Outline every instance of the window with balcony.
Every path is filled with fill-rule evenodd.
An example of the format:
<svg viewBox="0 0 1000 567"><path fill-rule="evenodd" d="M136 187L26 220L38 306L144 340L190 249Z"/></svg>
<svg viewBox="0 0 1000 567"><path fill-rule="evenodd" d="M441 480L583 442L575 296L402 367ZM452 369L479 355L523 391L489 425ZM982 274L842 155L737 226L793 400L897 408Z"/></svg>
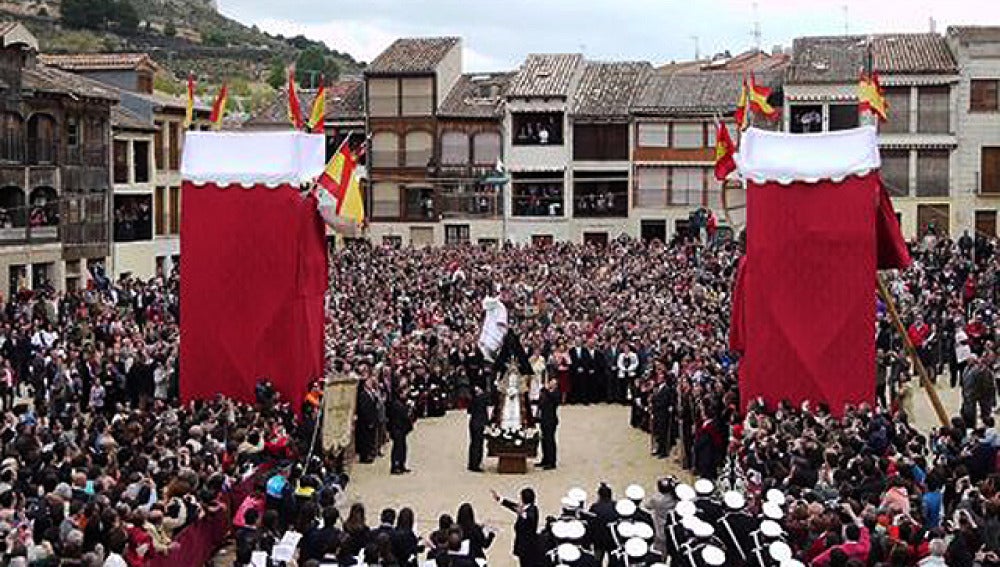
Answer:
<svg viewBox="0 0 1000 567"><path fill-rule="evenodd" d="M918 133L945 134L950 133L950 91L948 86L935 86L933 87L920 87L918 91Z"/></svg>
<svg viewBox="0 0 1000 567"><path fill-rule="evenodd" d="M473 137L473 161L476 166L495 166L501 157L502 147L501 135L497 132L480 132Z"/></svg>
<svg viewBox="0 0 1000 567"><path fill-rule="evenodd" d="M636 169L636 184L633 202L636 208L653 209L661 209L667 207L669 188L669 168L663 167L641 167Z"/></svg>
<svg viewBox="0 0 1000 567"><path fill-rule="evenodd" d="M35 114L28 120L28 138L27 142L28 160L30 164L53 164L56 160L58 145L56 131L56 121L52 116L45 114Z"/></svg>
<svg viewBox="0 0 1000 567"><path fill-rule="evenodd" d="M150 179L149 154L149 141L133 141L133 155L135 174L135 183L148 183Z"/></svg>
<svg viewBox="0 0 1000 567"><path fill-rule="evenodd" d="M153 225L153 218L152 195L114 195L114 242L128 242L143 241L152 239Z"/></svg>
<svg viewBox="0 0 1000 567"><path fill-rule="evenodd" d="M945 197L949 195L949 164L950 152L946 150L918 150L917 155L917 187L916 196L921 197Z"/></svg>
<svg viewBox="0 0 1000 567"><path fill-rule="evenodd" d="M501 213L498 186L493 184L483 183L456 183L439 185L436 199L440 213L445 217L459 218L480 217L495 218Z"/></svg>
<svg viewBox="0 0 1000 567"><path fill-rule="evenodd" d="M19 163L23 162L24 158L24 133L23 122L19 114L11 112L0 113L0 161L4 162Z"/></svg>
<svg viewBox="0 0 1000 567"><path fill-rule="evenodd" d="M822 105L816 104L804 104L800 105L790 105L790 133L802 133L821 132L823 128L823 109Z"/></svg>
<svg viewBox="0 0 1000 567"><path fill-rule="evenodd" d="M402 216L405 220L418 221L433 221L438 220L440 212L433 187L423 184L414 184L403 187L403 199L404 197Z"/></svg>
<svg viewBox="0 0 1000 567"><path fill-rule="evenodd" d="M641 147L670 147L670 125L666 123L642 123L638 125L638 145Z"/></svg>
<svg viewBox="0 0 1000 567"><path fill-rule="evenodd" d="M14 186L0 187L0 229L4 229L23 228L26 224L27 218L25 206L25 196L24 192L20 187Z"/></svg>
<svg viewBox="0 0 1000 567"><path fill-rule="evenodd" d="M977 112L995 112L1000 110L1000 79L972 79L970 87L970 111Z"/></svg>
<svg viewBox="0 0 1000 567"><path fill-rule="evenodd" d="M399 186L394 183L388 182L378 182L371 184L372 192L372 216L376 218L396 218L400 217L400 193Z"/></svg>
<svg viewBox="0 0 1000 567"><path fill-rule="evenodd" d="M373 78L368 80L368 104L370 115L376 117L390 117L399 115L399 87L397 79L379 78Z"/></svg>
<svg viewBox="0 0 1000 567"><path fill-rule="evenodd" d="M1000 147L991 147L985 146L981 148L980 181L980 193L994 195L1000 194Z"/></svg>
<svg viewBox="0 0 1000 567"><path fill-rule="evenodd" d="M621 172L574 172L573 213L574 217L585 218L627 217L628 213L628 180L627 173Z"/></svg>
<svg viewBox="0 0 1000 567"><path fill-rule="evenodd" d="M469 137L465 132L449 131L442 134L441 145L441 159L442 165L449 166L463 166L469 164Z"/></svg>
<svg viewBox="0 0 1000 567"><path fill-rule="evenodd" d="M125 184L129 182L128 167L128 141L117 140L113 142L113 181L117 184Z"/></svg>
<svg viewBox="0 0 1000 567"><path fill-rule="evenodd" d="M628 124L578 124L574 127L573 144L573 159L578 160L590 160L594 161L609 160L628 160Z"/></svg>
<svg viewBox="0 0 1000 567"><path fill-rule="evenodd" d="M402 115L407 116L432 116L434 108L433 77L419 77L417 78L402 78Z"/></svg>
<svg viewBox="0 0 1000 567"><path fill-rule="evenodd" d="M426 168L431 160L433 149L433 138L430 133L423 131L413 131L406 134L405 142L405 165L409 167Z"/></svg>
<svg viewBox="0 0 1000 567"><path fill-rule="evenodd" d="M470 227L467 225L445 225L445 244L462 244L470 242Z"/></svg>
<svg viewBox="0 0 1000 567"><path fill-rule="evenodd" d="M909 196L910 172L910 150L905 149L899 150L881 150L881 157L882 163L880 172L884 183L891 196Z"/></svg>
<svg viewBox="0 0 1000 567"><path fill-rule="evenodd" d="M885 97L888 107L888 120L879 125L880 131L887 134L904 133L908 133L910 124L910 86L904 87L885 87Z"/></svg>
<svg viewBox="0 0 1000 567"><path fill-rule="evenodd" d="M670 204L676 206L700 206L702 202L702 197L704 190L705 169L700 167L671 167Z"/></svg>
<svg viewBox="0 0 1000 567"><path fill-rule="evenodd" d="M59 201L55 189L51 187L44 186L37 187L31 192L29 200L30 204L28 223L32 229L47 227L57 227L59 223ZM56 237L57 233L53 230L51 237Z"/></svg>
<svg viewBox="0 0 1000 567"><path fill-rule="evenodd" d="M390 168L399 166L399 158L398 137L395 133L389 132L379 132L372 135L372 163L373 167L379 167Z"/></svg>
<svg viewBox="0 0 1000 567"><path fill-rule="evenodd" d="M540 172L536 173L513 173L512 186L513 216L524 217L562 217L564 213L563 208L563 196L564 180L561 172Z"/></svg>
<svg viewBox="0 0 1000 567"><path fill-rule="evenodd" d="M675 122L672 124L671 147L681 149L695 149L705 147L704 138L704 125L700 122Z"/></svg>
<svg viewBox="0 0 1000 567"><path fill-rule="evenodd" d="M836 131L849 129L857 127L859 123L858 104L830 104L828 108L829 114L828 127L830 131Z"/></svg>
<svg viewBox="0 0 1000 567"><path fill-rule="evenodd" d="M563 145L563 114L558 112L540 113L523 113L512 113L513 145Z"/></svg>

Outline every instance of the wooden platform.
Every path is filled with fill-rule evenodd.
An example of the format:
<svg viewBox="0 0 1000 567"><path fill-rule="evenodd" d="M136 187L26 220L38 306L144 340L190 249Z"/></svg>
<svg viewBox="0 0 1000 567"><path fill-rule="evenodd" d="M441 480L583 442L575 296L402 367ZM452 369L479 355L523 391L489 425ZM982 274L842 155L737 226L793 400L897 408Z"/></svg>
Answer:
<svg viewBox="0 0 1000 567"><path fill-rule="evenodd" d="M502 454L498 455L498 472L501 474L527 474L527 457L522 453L517 454Z"/></svg>

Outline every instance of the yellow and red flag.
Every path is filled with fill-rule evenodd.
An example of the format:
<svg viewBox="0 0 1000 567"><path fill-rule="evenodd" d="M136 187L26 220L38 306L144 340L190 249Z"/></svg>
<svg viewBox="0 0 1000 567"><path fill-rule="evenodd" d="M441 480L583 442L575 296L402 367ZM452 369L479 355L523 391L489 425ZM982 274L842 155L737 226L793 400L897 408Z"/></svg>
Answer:
<svg viewBox="0 0 1000 567"><path fill-rule="evenodd" d="M716 179L720 181L725 180L731 172L735 170L736 166L734 158L735 150L735 145L730 136L728 129L723 122L719 121L717 125L715 152L715 162L714 171Z"/></svg>
<svg viewBox="0 0 1000 567"><path fill-rule="evenodd" d="M316 97L313 103L308 124L308 128L310 132L316 134L324 132L324 126L326 103L326 91L325 82L322 76L320 78L320 86L317 92Z"/></svg>
<svg viewBox="0 0 1000 567"><path fill-rule="evenodd" d="M351 152L345 139L317 181L317 197L319 210L325 221L338 232L347 233L353 232L362 225L365 219L364 208L357 168L357 156Z"/></svg>
<svg viewBox="0 0 1000 567"><path fill-rule="evenodd" d="M213 128L217 130L221 128L228 101L228 87L224 82L213 103L210 119Z"/></svg>
<svg viewBox="0 0 1000 567"><path fill-rule="evenodd" d="M751 72L749 87L749 105L752 111L759 113L769 119L775 119L779 114L778 108L770 104L768 100L772 92L770 88L757 84L754 76Z"/></svg>
<svg viewBox="0 0 1000 567"><path fill-rule="evenodd" d="M288 69L288 85L287 89L288 105L288 114L290 122L296 130L302 130L304 122L303 115L300 101L297 92L295 81L295 67L293 66Z"/></svg>
<svg viewBox="0 0 1000 567"><path fill-rule="evenodd" d="M878 116L880 122L886 122L889 106L885 98L884 90L880 84L879 78L877 72L872 72L870 76L862 72L859 82L858 90L859 108L859 112L868 112Z"/></svg>
<svg viewBox="0 0 1000 567"><path fill-rule="evenodd" d="M742 82L741 89L735 113L735 117L738 129L743 130L748 125L749 119L748 111L747 107L748 103L747 82L745 76Z"/></svg>
<svg viewBox="0 0 1000 567"><path fill-rule="evenodd" d="M186 111L184 125L184 129L189 129L193 123L196 87L195 78L193 73L189 73L187 81L187 92Z"/></svg>

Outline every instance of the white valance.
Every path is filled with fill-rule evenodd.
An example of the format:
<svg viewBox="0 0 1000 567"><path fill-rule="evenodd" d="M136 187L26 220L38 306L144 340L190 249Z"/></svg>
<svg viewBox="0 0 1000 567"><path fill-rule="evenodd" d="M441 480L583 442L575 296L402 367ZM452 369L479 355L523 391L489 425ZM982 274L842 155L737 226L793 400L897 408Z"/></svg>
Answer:
<svg viewBox="0 0 1000 567"><path fill-rule="evenodd" d="M850 175L864 175L880 167L880 161L877 129L872 126L863 126L855 129L811 134L793 134L774 132L751 128L743 133L738 154L734 157L740 174L743 178L760 183L771 181L786 184L797 182L817 182L821 180L831 180L838 181Z"/></svg>
<svg viewBox="0 0 1000 567"><path fill-rule="evenodd" d="M197 184L214 183L222 187L234 184L249 186L261 184L273 187L284 184L298 185L312 181L321 174L325 166L325 137L320 134L309 134L292 131L268 132L213 132L191 131L186 133L181 170L183 179Z"/></svg>

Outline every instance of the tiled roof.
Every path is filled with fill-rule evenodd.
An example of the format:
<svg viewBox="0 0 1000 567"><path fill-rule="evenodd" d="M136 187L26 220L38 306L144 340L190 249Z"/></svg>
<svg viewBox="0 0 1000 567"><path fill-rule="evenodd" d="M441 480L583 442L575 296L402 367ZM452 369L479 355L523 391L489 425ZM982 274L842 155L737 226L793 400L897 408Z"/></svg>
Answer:
<svg viewBox="0 0 1000 567"><path fill-rule="evenodd" d="M38 57L39 61L46 65L69 71L133 70L146 65L154 70L160 68L147 53L85 53L83 54L43 54Z"/></svg>
<svg viewBox="0 0 1000 567"><path fill-rule="evenodd" d="M647 62L587 62L579 85L574 95L572 114L579 116L627 116L632 102L640 86L653 67Z"/></svg>
<svg viewBox="0 0 1000 567"><path fill-rule="evenodd" d="M36 37L22 24L16 21L0 21L0 48L11 45L20 44L25 45L30 48L37 51L38 47L38 42Z"/></svg>
<svg viewBox="0 0 1000 567"><path fill-rule="evenodd" d="M438 115L442 117L477 118L499 118L502 114L502 101L514 73L488 73L478 74L472 73L462 75L438 109Z"/></svg>
<svg viewBox="0 0 1000 567"><path fill-rule="evenodd" d="M950 37L957 37L961 43L986 42L1000 42L1000 26L949 26L946 33Z"/></svg>
<svg viewBox="0 0 1000 567"><path fill-rule="evenodd" d="M111 110L112 127L128 130L155 131L158 129L154 125L143 120L139 116L120 105L114 105Z"/></svg>
<svg viewBox="0 0 1000 567"><path fill-rule="evenodd" d="M865 64L868 51L868 40L866 36L850 36L797 38L793 44L793 55L788 74L788 83L839 83L855 81ZM955 73L957 68L955 60L943 36L932 33L915 34L890 34L873 36L871 48L875 70L885 74L944 74Z"/></svg>
<svg viewBox="0 0 1000 567"><path fill-rule="evenodd" d="M433 72L437 66L452 49L460 44L460 38L454 37L436 37L434 38L402 38L397 40L374 59L366 70L366 74L428 73Z"/></svg>
<svg viewBox="0 0 1000 567"><path fill-rule="evenodd" d="M583 56L579 54L530 54L513 78L508 93L508 97L568 97L574 75L583 61Z"/></svg>
<svg viewBox="0 0 1000 567"><path fill-rule="evenodd" d="M681 62L674 62L661 66L656 70L664 72L732 71L767 71L780 69L786 67L791 58L788 54L781 53L773 54L754 49L732 56L727 54L716 56L711 59Z"/></svg>
<svg viewBox="0 0 1000 567"><path fill-rule="evenodd" d="M363 120L364 115L363 100L363 82L359 79L344 79L327 86L326 120ZM246 126L279 125L288 124L287 90L280 90L274 100L247 122ZM316 90L299 90L298 95L303 112L307 119L316 96Z"/></svg>
<svg viewBox="0 0 1000 567"><path fill-rule="evenodd" d="M89 98L118 101L119 97L116 92L99 82L68 72L58 69L41 65L31 68L25 68L22 72L22 89L51 93L68 94Z"/></svg>
<svg viewBox="0 0 1000 567"><path fill-rule="evenodd" d="M0 36L2 36L13 30L16 26L18 22L10 21L0 21Z"/></svg>
<svg viewBox="0 0 1000 567"><path fill-rule="evenodd" d="M651 75L642 87L631 106L634 113L704 114L719 113L727 114L734 111L738 100L743 74L734 72L663 73L659 72ZM756 74L756 80L760 83L773 88L777 86L780 80L780 73L772 72L765 72Z"/></svg>

